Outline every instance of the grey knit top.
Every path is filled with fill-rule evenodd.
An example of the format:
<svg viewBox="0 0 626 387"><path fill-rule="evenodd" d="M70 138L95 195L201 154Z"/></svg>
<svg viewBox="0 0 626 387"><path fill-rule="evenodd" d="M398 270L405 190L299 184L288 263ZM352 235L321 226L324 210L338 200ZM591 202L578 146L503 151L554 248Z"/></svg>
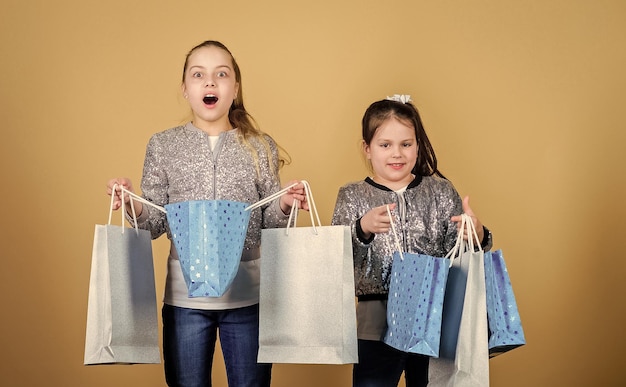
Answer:
<svg viewBox="0 0 626 387"><path fill-rule="evenodd" d="M167 204L193 200L230 200L252 204L280 190L280 183L278 175L278 152L276 144L269 136L265 137L270 146L271 160L266 149L258 139L251 138L250 142L258 154L258 164L254 162L251 150L242 143L237 129L221 132L212 151L208 134L197 128L191 122L183 126L176 127L153 135L147 145L141 185L143 198L161 206ZM261 228L284 227L288 218L280 209L278 199L268 205L252 210L238 274L230 288L224 296L217 298L189 298L175 248L171 245L169 257L164 302L176 306L201 309L225 309L248 306L259 302L259 268ZM138 220L140 228L150 230L153 240L165 233L172 239L165 214L144 204L142 213Z"/></svg>
<svg viewBox="0 0 626 387"><path fill-rule="evenodd" d="M348 225L352 228L356 295L363 299L387 299L395 241L392 234L376 234L371 242L360 239L357 232L357 221L372 208L396 202L394 222L404 252L424 254L442 258L455 244L457 233L456 225L450 220L451 216L462 214L462 203L459 195L450 181L436 176L417 176L402 193L398 193L367 178L363 181L348 184L340 188L332 220L332 225ZM491 247L490 240L487 244L487 249Z"/></svg>

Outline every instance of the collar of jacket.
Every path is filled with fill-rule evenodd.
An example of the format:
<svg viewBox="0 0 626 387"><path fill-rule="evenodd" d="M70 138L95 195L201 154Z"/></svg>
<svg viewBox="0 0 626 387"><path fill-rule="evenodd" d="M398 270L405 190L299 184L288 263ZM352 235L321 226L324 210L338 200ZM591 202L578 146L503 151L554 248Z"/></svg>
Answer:
<svg viewBox="0 0 626 387"><path fill-rule="evenodd" d="M386 191L393 191L393 190L383 185L377 183L373 181L370 177L366 177L365 182L379 189ZM420 184L422 180L422 176L418 175L414 178L414 179L407 187L407 189L410 189L416 187Z"/></svg>

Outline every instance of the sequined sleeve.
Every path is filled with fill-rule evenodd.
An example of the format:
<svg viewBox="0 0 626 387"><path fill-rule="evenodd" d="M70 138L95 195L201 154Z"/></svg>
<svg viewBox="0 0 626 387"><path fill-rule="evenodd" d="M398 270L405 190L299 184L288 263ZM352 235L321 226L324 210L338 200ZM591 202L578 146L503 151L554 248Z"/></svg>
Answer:
<svg viewBox="0 0 626 387"><path fill-rule="evenodd" d="M263 152L258 153L265 156L259 158L259 167L261 172L258 185L259 196L260 200L281 190L279 177L279 157L278 148L274 140L269 136L265 135L265 140L268 143L271 155L271 160L266 153L263 146L259 144ZM288 216L284 214L280 208L280 200L276 199L263 207L262 228L277 228L286 226Z"/></svg>
<svg viewBox="0 0 626 387"><path fill-rule="evenodd" d="M168 182L164 166L160 164L161 158L158 156L163 153L162 146L157 136L152 136L147 145L143 169L143 175L141 185L142 195L145 199L158 205L163 206L168 203ZM167 226L166 215L162 212L147 205L144 205L140 218L138 219L140 228L149 230L153 239L156 239L167 231Z"/></svg>
<svg viewBox="0 0 626 387"><path fill-rule="evenodd" d="M369 243L364 243L358 238L357 233L356 221L364 215L359 207L355 196L348 185L340 188L338 194L331 223L333 225L345 225L350 227L351 229L354 263L358 266L363 262L368 253Z"/></svg>

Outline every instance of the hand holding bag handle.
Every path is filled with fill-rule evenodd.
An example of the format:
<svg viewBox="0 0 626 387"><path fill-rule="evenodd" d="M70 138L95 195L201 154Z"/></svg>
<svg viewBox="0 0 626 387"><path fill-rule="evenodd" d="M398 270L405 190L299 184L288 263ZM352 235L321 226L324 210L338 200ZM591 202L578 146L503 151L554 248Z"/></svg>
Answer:
<svg viewBox="0 0 626 387"><path fill-rule="evenodd" d="M132 212L133 224L135 229L138 230L137 217L135 212L135 208L133 204L133 200L136 200L140 202L151 206L164 213L166 213L166 209L149 201L131 191L127 189L122 185L120 185L121 192L122 212L121 210L122 223L123 226L126 212L124 196L125 193L129 195L131 211ZM113 204L114 194L111 194L111 201L108 224L111 224L111 220L113 208ZM114 192L118 186L116 183L113 187L112 192Z"/></svg>
<svg viewBox="0 0 626 387"><path fill-rule="evenodd" d="M455 244L451 250L447 253L445 257L450 259L450 267L452 267L455 261L455 259L458 260L462 257L463 253L467 251L473 251L473 242L470 248L467 244L473 241L465 242L463 236L466 228L468 228L467 224L468 216L465 214L461 214L461 223L459 227ZM470 221L471 224L471 218Z"/></svg>
<svg viewBox="0 0 626 387"><path fill-rule="evenodd" d="M318 235L317 227L321 227L321 223L310 185L305 179L300 182L304 185L306 201L309 203L309 211L311 222L311 226L314 234ZM285 235L289 235L289 229L292 227L296 227L299 204L297 199L294 199L293 205L292 205L286 229L285 230ZM291 187L297 184L295 184L287 188Z"/></svg>

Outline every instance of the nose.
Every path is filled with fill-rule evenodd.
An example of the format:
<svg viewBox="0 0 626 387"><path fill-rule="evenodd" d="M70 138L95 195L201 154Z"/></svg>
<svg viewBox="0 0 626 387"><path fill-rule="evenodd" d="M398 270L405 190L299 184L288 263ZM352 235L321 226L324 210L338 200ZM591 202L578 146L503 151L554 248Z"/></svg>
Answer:
<svg viewBox="0 0 626 387"><path fill-rule="evenodd" d="M211 78L207 78L205 83L205 87L214 87L215 85L215 83L213 79Z"/></svg>

